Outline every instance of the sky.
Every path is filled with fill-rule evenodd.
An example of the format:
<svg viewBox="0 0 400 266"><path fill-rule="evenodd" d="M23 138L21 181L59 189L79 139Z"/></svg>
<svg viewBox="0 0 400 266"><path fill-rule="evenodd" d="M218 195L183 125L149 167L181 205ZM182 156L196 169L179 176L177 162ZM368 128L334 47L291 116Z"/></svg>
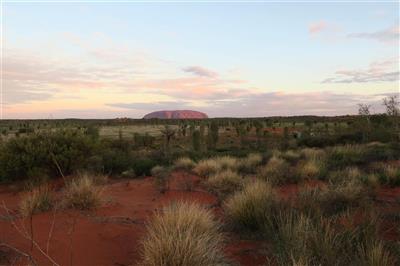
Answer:
<svg viewBox="0 0 400 266"><path fill-rule="evenodd" d="M2 55L3 119L92 118L141 117L147 113L158 110L191 109L205 112L211 117L248 117L302 115L340 115L357 113L357 103L371 104L373 112L383 112L382 97L400 93L399 49L400 33L399 2L285 2L157 2L105 3L97 2L63 3L59 2L45 3L14 2L10 0L3 3L2 24Z"/></svg>

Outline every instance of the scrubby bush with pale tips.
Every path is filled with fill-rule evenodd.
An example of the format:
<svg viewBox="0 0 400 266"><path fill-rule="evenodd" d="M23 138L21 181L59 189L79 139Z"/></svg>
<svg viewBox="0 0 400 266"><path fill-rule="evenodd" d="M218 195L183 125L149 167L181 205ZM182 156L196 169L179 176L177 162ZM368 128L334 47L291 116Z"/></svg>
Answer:
<svg viewBox="0 0 400 266"><path fill-rule="evenodd" d="M194 161L191 159L187 157L182 157L174 161L174 168L178 170L183 170L188 171L192 170L195 166L196 165Z"/></svg>
<svg viewBox="0 0 400 266"><path fill-rule="evenodd" d="M207 160L202 160L198 162L194 169L194 172L200 176L205 177L207 177L218 172L222 169L220 164L219 163L216 159L205 159Z"/></svg>
<svg viewBox="0 0 400 266"><path fill-rule="evenodd" d="M290 165L283 159L273 156L268 162L265 166L261 166L258 171L258 177L273 184L280 184L288 182L292 182L296 181L295 176L290 175Z"/></svg>
<svg viewBox="0 0 400 266"><path fill-rule="evenodd" d="M65 189L63 201L64 206L83 210L92 209L97 207L101 205L102 197L102 188L95 184L94 179L86 175L79 178L74 179L69 183L67 185Z"/></svg>
<svg viewBox="0 0 400 266"><path fill-rule="evenodd" d="M225 261L223 253L223 237L219 231L219 227L211 212L195 203L179 202L170 205L161 212L157 212L151 221L147 226L147 236L143 239L141 248L142 260L141 265L152 266L166 265L181 266L192 265L196 266L209 265L225 265Z"/></svg>
<svg viewBox="0 0 400 266"><path fill-rule="evenodd" d="M228 220L233 226L239 229L243 229L252 231L260 229L263 225L267 216L273 215L273 212L276 211L278 204L278 199L276 193L269 183L259 180L247 184L242 191L237 192L234 195L227 199L224 205L224 209Z"/></svg>
<svg viewBox="0 0 400 266"><path fill-rule="evenodd" d="M213 192L217 194L222 198L229 194L241 189L243 185L244 180L243 179L238 173L231 170L225 170L210 176L205 183L208 188Z"/></svg>
<svg viewBox="0 0 400 266"><path fill-rule="evenodd" d="M241 172L250 173L254 173L256 172L256 168L262 163L263 158L261 154L255 153L250 153L252 154L248 154L245 158L241 158L238 162L238 170Z"/></svg>

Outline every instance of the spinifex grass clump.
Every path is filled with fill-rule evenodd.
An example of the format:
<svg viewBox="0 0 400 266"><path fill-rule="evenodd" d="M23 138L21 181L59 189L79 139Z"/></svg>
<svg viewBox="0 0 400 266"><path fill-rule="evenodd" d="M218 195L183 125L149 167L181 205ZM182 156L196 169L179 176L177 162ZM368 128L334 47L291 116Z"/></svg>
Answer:
<svg viewBox="0 0 400 266"><path fill-rule="evenodd" d="M273 184L277 184L292 183L296 182L297 180L296 176L292 175L290 171L290 165L284 159L274 156L273 155L265 166L261 166L258 171L258 177Z"/></svg>
<svg viewBox="0 0 400 266"><path fill-rule="evenodd" d="M198 162L194 169L194 172L200 176L205 177L207 177L218 172L222 169L220 164L219 163L216 159L205 159L207 160L202 160Z"/></svg>
<svg viewBox="0 0 400 266"><path fill-rule="evenodd" d="M205 209L196 203L178 202L165 207L162 212L156 213L151 221L147 226L147 235L142 242L142 261L141 265L152 266L167 265L180 266L193 265L197 266L204 265L224 265L223 244L223 238L219 231L219 227L212 214L211 211Z"/></svg>
<svg viewBox="0 0 400 266"><path fill-rule="evenodd" d="M224 209L229 222L233 227L250 231L256 231L262 228L266 220L271 216L275 214L279 207L279 201L275 192L271 185L263 181L258 180L247 184L242 191L236 192L234 195L227 199L224 205Z"/></svg>
<svg viewBox="0 0 400 266"><path fill-rule="evenodd" d="M84 210L92 209L98 207L101 203L102 190L99 186L95 184L94 179L86 175L75 179L66 185L63 201L65 206L68 207Z"/></svg>
<svg viewBox="0 0 400 266"><path fill-rule="evenodd" d="M205 183L210 190L215 193L221 198L223 198L232 193L242 188L244 181L242 177L238 173L231 170L226 170L215 174L209 177Z"/></svg>
<svg viewBox="0 0 400 266"><path fill-rule="evenodd" d="M156 166L151 169L151 173L152 175L155 179L155 184L158 190L162 193L163 193L169 188L169 184L168 179L170 174L170 170L168 168L161 166Z"/></svg>
<svg viewBox="0 0 400 266"><path fill-rule="evenodd" d="M20 203L20 211L23 216L27 217L36 213L43 212L50 210L53 204L53 200L50 188L46 184L41 186L37 187L31 191L26 194L22 199Z"/></svg>
<svg viewBox="0 0 400 266"><path fill-rule="evenodd" d="M238 162L238 170L243 173L255 173L258 166L262 163L263 159L262 155L257 153L250 153L252 154L248 154L245 158L240 159Z"/></svg>
<svg viewBox="0 0 400 266"><path fill-rule="evenodd" d="M174 168L178 170L180 170L191 171L195 166L196 165L194 161L191 159L187 157L182 157L178 159L174 162Z"/></svg>

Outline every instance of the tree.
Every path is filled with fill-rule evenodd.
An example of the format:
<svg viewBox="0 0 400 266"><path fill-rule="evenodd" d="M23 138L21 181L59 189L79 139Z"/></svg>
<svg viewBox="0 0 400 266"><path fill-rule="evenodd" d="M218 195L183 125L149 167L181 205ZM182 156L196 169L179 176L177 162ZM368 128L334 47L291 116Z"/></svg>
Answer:
<svg viewBox="0 0 400 266"><path fill-rule="evenodd" d="M364 123L362 123L362 127L364 128L363 132L364 140L367 141L369 140L369 137L371 129L371 123L370 118L371 114L370 109L371 109L371 105L365 104L358 104L358 113L360 116L365 118Z"/></svg>
<svg viewBox="0 0 400 266"><path fill-rule="evenodd" d="M175 130L171 129L168 125L165 125L164 129L161 130L161 134L163 135L165 142L165 146L166 150L169 150L170 141L175 134Z"/></svg>
<svg viewBox="0 0 400 266"><path fill-rule="evenodd" d="M389 96L383 99L383 105L384 105L386 109L386 113L390 116L399 116L400 114L400 102L397 95L392 95L394 96Z"/></svg>

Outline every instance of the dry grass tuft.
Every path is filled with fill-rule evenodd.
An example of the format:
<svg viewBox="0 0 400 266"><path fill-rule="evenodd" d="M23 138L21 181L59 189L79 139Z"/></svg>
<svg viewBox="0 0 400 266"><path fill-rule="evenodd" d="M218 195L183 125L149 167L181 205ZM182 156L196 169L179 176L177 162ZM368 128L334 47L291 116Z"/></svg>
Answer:
<svg viewBox="0 0 400 266"><path fill-rule="evenodd" d="M94 183L94 179L88 176L89 175L84 175L84 176L74 179L69 183L67 185L65 190L63 202L65 207L75 208L76 209L87 210L92 209L98 207L101 203L102 189Z"/></svg>
<svg viewBox="0 0 400 266"><path fill-rule="evenodd" d="M25 217L31 216L32 215L36 213L43 212L47 211L51 209L53 204L53 200L50 189L47 185L43 186L40 186L27 193L25 197L21 200L19 208L20 209L20 213Z"/></svg>
<svg viewBox="0 0 400 266"><path fill-rule="evenodd" d="M219 231L219 227L210 211L205 209L196 203L178 202L163 209L163 212L159 212L155 214L151 222L147 226L147 236L142 242L142 265L156 266L161 265L170 265L179 266L192 265L196 266L207 265L224 265L223 246L223 238Z"/></svg>
<svg viewBox="0 0 400 266"><path fill-rule="evenodd" d="M196 164L195 163L193 160L187 157L182 157L176 160L175 160L174 164L174 168L177 169L181 170L190 171L194 168Z"/></svg>
<svg viewBox="0 0 400 266"><path fill-rule="evenodd" d="M241 228L253 231L261 229L265 222L265 216L272 215L272 211L278 201L277 196L271 185L261 180L258 180L252 183L248 183L243 190L236 193L227 200L224 205L225 212L228 219L233 226L239 229Z"/></svg>
<svg viewBox="0 0 400 266"><path fill-rule="evenodd" d="M261 167L258 171L258 176L259 178L264 180L273 184L281 184L285 183L289 181L296 181L294 180L295 179L291 180L290 171L290 166L284 159L273 156L268 162L266 165Z"/></svg>
<svg viewBox="0 0 400 266"><path fill-rule="evenodd" d="M243 179L238 173L231 170L227 170L220 172L213 175L209 177L205 183L210 189L212 191L216 193L222 198L242 188L243 184Z"/></svg>
<svg viewBox="0 0 400 266"><path fill-rule="evenodd" d="M194 172L200 176L205 177L207 177L220 171L221 171L221 166L217 160L215 159L208 159L206 160L202 160L198 162L194 169Z"/></svg>
<svg viewBox="0 0 400 266"><path fill-rule="evenodd" d="M255 153L250 153L252 154L248 154L245 158L240 159L238 162L238 168L241 172L250 173L254 173L256 169L262 162L263 158L261 154Z"/></svg>

